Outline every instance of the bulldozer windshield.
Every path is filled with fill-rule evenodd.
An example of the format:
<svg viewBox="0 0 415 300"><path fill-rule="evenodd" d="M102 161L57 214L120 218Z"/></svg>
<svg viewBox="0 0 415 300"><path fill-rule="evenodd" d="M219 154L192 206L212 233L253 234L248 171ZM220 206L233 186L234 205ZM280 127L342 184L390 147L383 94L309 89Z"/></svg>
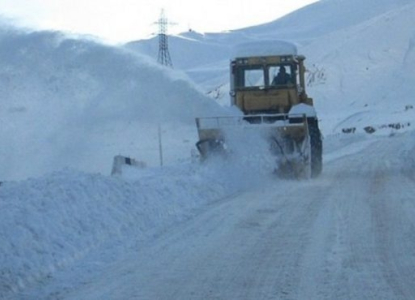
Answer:
<svg viewBox="0 0 415 300"><path fill-rule="evenodd" d="M273 65L268 67L269 72L269 76L271 83L272 86L279 86L291 84L296 84L296 78L294 68L292 65Z"/></svg>

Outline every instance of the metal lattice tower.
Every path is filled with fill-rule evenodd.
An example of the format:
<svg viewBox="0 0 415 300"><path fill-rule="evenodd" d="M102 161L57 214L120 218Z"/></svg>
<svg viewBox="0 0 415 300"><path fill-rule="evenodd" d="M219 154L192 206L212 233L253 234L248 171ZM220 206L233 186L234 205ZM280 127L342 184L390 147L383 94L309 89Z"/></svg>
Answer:
<svg viewBox="0 0 415 300"><path fill-rule="evenodd" d="M161 13L159 20L155 24L159 24L159 45L158 62L161 64L172 68L173 66L169 52L168 47L168 34L167 36L168 27L169 23L167 18L165 17L164 10L162 10Z"/></svg>

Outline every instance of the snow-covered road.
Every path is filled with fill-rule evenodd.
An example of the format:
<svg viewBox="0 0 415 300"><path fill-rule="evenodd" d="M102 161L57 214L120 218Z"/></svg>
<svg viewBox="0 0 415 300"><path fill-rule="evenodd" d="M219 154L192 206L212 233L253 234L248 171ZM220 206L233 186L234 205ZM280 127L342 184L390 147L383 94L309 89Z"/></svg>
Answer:
<svg viewBox="0 0 415 300"><path fill-rule="evenodd" d="M362 151L328 162L321 178L310 181L276 181L237 196L210 204L195 217L169 229L156 239L139 247L88 276L83 274L82 284L63 289L57 283L55 293L49 293L50 299L139 299L386 299L414 299L415 291L415 198L415 181L402 174L403 150L408 143L408 135L377 139Z"/></svg>

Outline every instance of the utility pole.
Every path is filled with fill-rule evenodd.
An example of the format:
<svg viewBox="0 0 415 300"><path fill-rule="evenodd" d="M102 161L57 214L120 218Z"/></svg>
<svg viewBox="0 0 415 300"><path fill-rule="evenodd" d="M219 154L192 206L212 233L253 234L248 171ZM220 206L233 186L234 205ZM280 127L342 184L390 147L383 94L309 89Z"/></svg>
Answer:
<svg viewBox="0 0 415 300"><path fill-rule="evenodd" d="M167 18L166 18L164 13L164 9L162 9L161 14L159 19L155 24L159 24L159 45L158 62L162 65L167 66L173 68L173 66L169 52L168 47L168 38L167 33L168 29L168 25L173 25L173 23L169 23Z"/></svg>

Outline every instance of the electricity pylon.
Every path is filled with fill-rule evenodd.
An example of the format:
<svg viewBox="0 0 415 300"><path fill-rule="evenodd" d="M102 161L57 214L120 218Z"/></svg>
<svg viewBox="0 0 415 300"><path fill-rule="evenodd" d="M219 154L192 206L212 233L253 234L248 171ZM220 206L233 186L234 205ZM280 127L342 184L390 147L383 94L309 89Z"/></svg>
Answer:
<svg viewBox="0 0 415 300"><path fill-rule="evenodd" d="M169 23L167 18L166 18L164 13L164 9L163 9L160 16L159 20L154 24L159 24L159 45L158 62L162 65L167 66L173 68L173 66L168 47L168 37L167 33L168 29L168 25L174 25L174 23Z"/></svg>

